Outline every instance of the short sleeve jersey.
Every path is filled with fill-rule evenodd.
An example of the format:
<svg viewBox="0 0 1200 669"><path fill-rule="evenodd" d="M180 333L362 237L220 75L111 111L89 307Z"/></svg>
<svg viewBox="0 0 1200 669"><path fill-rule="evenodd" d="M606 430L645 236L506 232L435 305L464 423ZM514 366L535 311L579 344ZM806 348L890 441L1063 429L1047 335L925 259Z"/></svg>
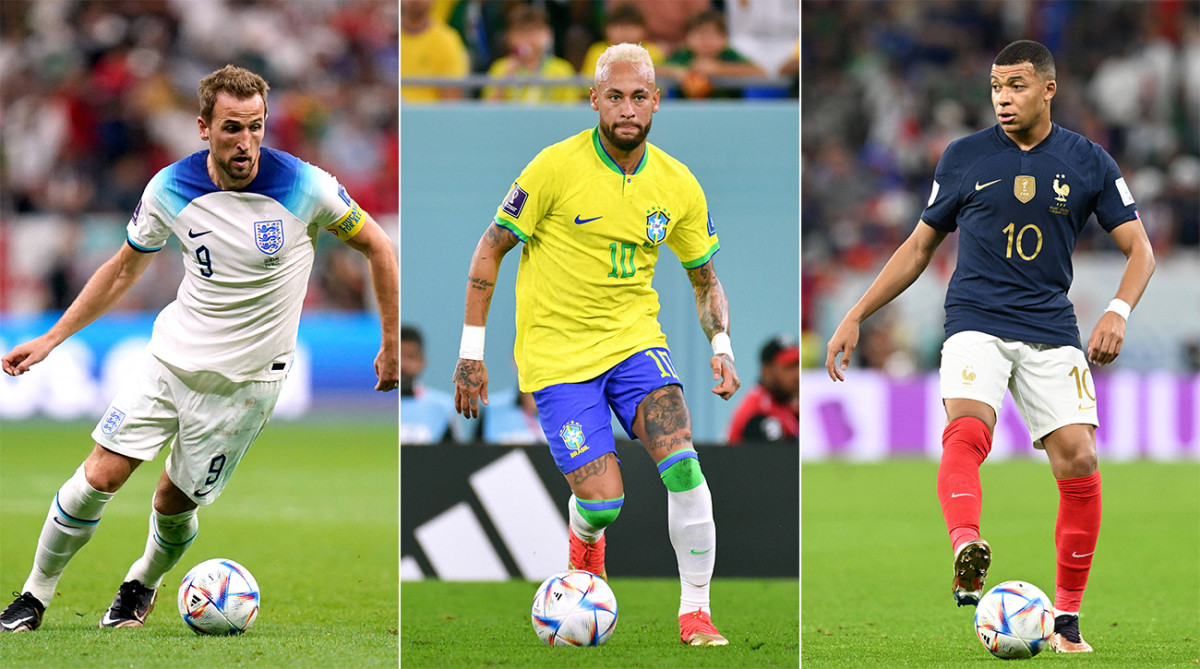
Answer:
<svg viewBox="0 0 1200 669"><path fill-rule="evenodd" d="M1114 160L1100 146L1054 123L1048 137L1028 151L1020 149L997 125L950 143L936 168L932 193L921 219L935 229L947 232L960 231L957 264L945 296L945 336L969 330L1026 342L1081 347L1074 309L1067 296L1073 277L1071 256L1081 231L1093 213L1106 232L1137 217L1136 205Z"/></svg>
<svg viewBox="0 0 1200 669"><path fill-rule="evenodd" d="M127 228L128 243L139 252L159 251L173 233L180 243L185 272L176 297L156 318L149 351L165 363L185 371L213 371L237 382L283 378L294 351L302 305L312 267L317 231L326 227L346 240L358 233L364 222L364 213L331 175L284 152L262 148L257 177L241 191L222 190L211 181L206 166L208 151L197 152L161 170L148 184Z"/></svg>
<svg viewBox="0 0 1200 669"><path fill-rule="evenodd" d="M516 339L514 351L521 391L532 392L553 384L583 381L597 377L638 351L667 344L657 319L660 301L651 284L661 244L666 243L687 269L707 264L720 247L702 189L692 173L681 163L648 142L641 163L627 175L604 150L595 127L545 149L527 165L496 212L494 223L510 230L524 243L516 283Z"/></svg>

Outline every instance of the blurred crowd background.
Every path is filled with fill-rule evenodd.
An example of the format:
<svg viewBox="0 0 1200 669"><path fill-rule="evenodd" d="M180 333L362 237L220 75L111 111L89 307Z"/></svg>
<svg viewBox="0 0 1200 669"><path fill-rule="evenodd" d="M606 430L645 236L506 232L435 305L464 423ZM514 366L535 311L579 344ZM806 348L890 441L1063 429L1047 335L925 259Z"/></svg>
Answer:
<svg viewBox="0 0 1200 669"><path fill-rule="evenodd" d="M986 77L996 53L1012 40L1032 39L1045 43L1056 56L1058 91L1052 103L1052 120L1102 145L1117 161L1131 189L1162 269L1174 262L1196 263L1200 231L1200 2L939 1L803 1L802 6L802 170L802 324L806 367L823 366L826 341L848 308L915 225L928 198L937 161L949 142L995 123ZM884 310L866 322L856 363L902 373L938 367L942 292L932 290L923 311L935 315L936 326L917 331L910 320ZM1123 259L1108 235L1092 221L1080 241L1075 261ZM950 236L928 271L944 283L953 269L957 235ZM1170 343L1187 351L1162 355L1164 360L1186 359L1193 370L1200 367L1194 339ZM1182 313L1158 315L1195 324L1198 304L1188 304ZM1171 280L1161 270L1149 290L1161 293ZM1080 317L1080 328L1085 341L1093 324ZM1119 267L1103 291L1115 292ZM842 293L854 282L853 297ZM1200 284L1200 269L1191 275Z"/></svg>
<svg viewBox="0 0 1200 669"><path fill-rule="evenodd" d="M265 146L285 150L334 174L356 200L395 236L398 207L398 6L394 0L296 0L280 1L170 0L38 1L4 0L0 4L0 248L0 310L12 314L64 309L96 267L116 251L145 184L159 169L208 145L199 139L197 88L200 77L231 62L262 74L271 86ZM361 310L374 308L365 265L348 246L326 242L318 245L318 257L305 309ZM178 253L164 253L118 309L157 310L173 299L183 270Z"/></svg>
<svg viewBox="0 0 1200 669"><path fill-rule="evenodd" d="M405 78L440 80L441 85L405 85L401 95L406 103L423 103L462 98L533 103L572 103L586 100L597 57L611 43L642 43L652 55L664 95L692 98L795 97L799 57L797 26L800 9L797 0L401 0L401 73Z"/></svg>

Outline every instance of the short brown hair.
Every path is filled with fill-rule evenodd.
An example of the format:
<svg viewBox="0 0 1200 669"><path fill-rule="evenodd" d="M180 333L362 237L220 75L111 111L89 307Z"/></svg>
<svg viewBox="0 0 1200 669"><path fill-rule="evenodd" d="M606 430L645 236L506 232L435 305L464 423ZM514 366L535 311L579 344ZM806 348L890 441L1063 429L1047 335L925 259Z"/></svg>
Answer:
<svg viewBox="0 0 1200 669"><path fill-rule="evenodd" d="M239 99L244 99L260 95L264 103L264 115L266 110L269 85L261 76L243 68L227 65L200 79L198 92L201 109L200 114L206 123L211 122L213 110L218 94L223 91L228 93Z"/></svg>

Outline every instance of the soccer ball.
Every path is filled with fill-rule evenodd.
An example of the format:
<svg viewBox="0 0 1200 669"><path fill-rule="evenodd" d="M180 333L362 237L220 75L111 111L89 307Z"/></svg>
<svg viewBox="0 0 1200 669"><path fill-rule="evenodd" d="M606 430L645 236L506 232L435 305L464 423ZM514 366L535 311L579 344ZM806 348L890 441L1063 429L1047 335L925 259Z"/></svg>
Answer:
<svg viewBox="0 0 1200 669"><path fill-rule="evenodd" d="M178 609L185 623L198 633L210 635L239 635L251 626L258 614L260 603L260 593L256 581L246 568L229 559L210 559L197 565L189 571L182 581L178 594Z"/></svg>
<svg viewBox="0 0 1200 669"><path fill-rule="evenodd" d="M982 597L977 606L975 616L975 626L978 638L993 655L1003 659L1028 658L1037 655L1044 647L1054 631L1054 616L1050 601L1044 593L1034 585L1020 581L1008 581L995 586Z"/></svg>
<svg viewBox="0 0 1200 669"><path fill-rule="evenodd" d="M610 587L602 578L582 570L570 570L553 575L540 585L534 598L531 610L533 628L542 642L549 646L599 646L608 640L616 625L618 614L617 601Z"/></svg>

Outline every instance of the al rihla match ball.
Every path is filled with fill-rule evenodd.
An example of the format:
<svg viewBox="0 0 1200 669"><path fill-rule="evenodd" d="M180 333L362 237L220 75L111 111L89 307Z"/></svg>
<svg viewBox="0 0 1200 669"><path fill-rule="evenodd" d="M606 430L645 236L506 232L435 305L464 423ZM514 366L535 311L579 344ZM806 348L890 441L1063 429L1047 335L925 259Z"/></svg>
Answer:
<svg viewBox="0 0 1200 669"><path fill-rule="evenodd" d="M977 636L982 643L994 656L1004 659L1029 658L1038 654L1046 645L1054 630L1054 613L1049 599L1040 589L1030 583L1019 581L1006 581L992 588L979 600L974 617Z"/></svg>
<svg viewBox="0 0 1200 669"><path fill-rule="evenodd" d="M183 579L178 594L178 609L185 623L198 633L210 635L236 635L244 632L255 622L260 606L260 591L254 578L245 567L230 559L209 559L193 567Z"/></svg>
<svg viewBox="0 0 1200 669"><path fill-rule="evenodd" d="M618 618L618 605L613 591L604 579L583 570L568 570L551 576L540 585L533 600L531 611L533 628L542 642L549 646L598 646L605 643L613 633Z"/></svg>

